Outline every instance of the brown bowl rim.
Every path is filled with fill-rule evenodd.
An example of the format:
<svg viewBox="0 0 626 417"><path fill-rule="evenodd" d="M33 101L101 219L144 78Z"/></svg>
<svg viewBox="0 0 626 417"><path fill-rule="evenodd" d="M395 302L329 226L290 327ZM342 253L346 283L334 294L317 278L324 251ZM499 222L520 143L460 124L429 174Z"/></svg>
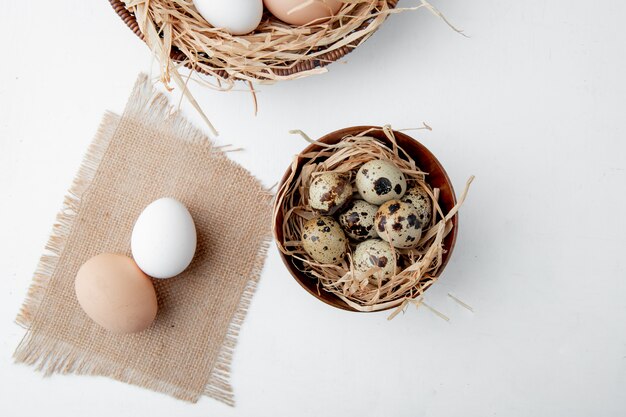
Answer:
<svg viewBox="0 0 626 417"><path fill-rule="evenodd" d="M323 68L351 53L363 40L363 36L337 49L321 55L315 58L303 60L296 65L290 68L280 68L273 71L275 74L283 77L293 75L318 68ZM145 42L145 40L134 14L127 9L122 0L108 0L114 10L124 22L139 38ZM171 54L171 58L176 62L180 62L185 60L185 55L177 48L173 46ZM227 79L232 78L230 74L224 70L215 70L215 74L222 79ZM195 68L187 62L186 67L206 75L213 75L200 68ZM397 6L398 0L387 0L389 7L393 9ZM266 78L257 78L261 80Z"/></svg>
<svg viewBox="0 0 626 417"><path fill-rule="evenodd" d="M306 276L294 266L291 260L291 256L286 255L279 249L278 251L283 262L293 279L312 296L328 305L342 310L361 313L380 312L396 308L394 306L374 311L363 311L357 310L351 307L338 297L331 293L325 293L336 301L334 303L320 296L313 290L304 284L303 279L313 279ZM457 205L457 200L453 185L446 171L441 163L427 147L417 140L405 133L393 130L395 137L404 140L415 143L426 155L440 171L446 183L450 190L453 204ZM339 142L346 136L360 133L370 129L383 131L383 127L377 126L363 126L354 126L344 128L328 133L316 141L327 144L334 144ZM443 256L442 264L436 276L437 278L441 275L448 263L456 243L458 231L458 212L452 218L453 227L446 239L450 236L449 246ZM297 155L298 159L298 163L296 169L299 169L304 160L301 155L318 150L320 146L316 144L310 144ZM276 189L280 190L288 179L292 171L290 164ZM274 229L274 239L278 249L277 239L282 233L277 222ZM275 219L281 210L277 206L271 218Z"/></svg>

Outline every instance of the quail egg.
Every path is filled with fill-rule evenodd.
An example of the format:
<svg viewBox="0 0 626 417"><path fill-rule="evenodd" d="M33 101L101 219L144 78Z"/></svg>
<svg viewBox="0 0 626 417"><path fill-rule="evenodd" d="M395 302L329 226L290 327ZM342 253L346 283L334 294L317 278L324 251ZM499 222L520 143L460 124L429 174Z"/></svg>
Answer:
<svg viewBox="0 0 626 417"><path fill-rule="evenodd" d="M382 275L383 279L391 277L397 271L395 255L389 243L379 239L369 239L357 245L354 254L354 263L356 271L364 272L374 267L379 267L380 270L372 274L372 278L376 279Z"/></svg>
<svg viewBox="0 0 626 417"><path fill-rule="evenodd" d="M326 172L313 178L309 188L309 203L312 209L322 214L332 215L344 205L351 197L353 192L351 184L347 178L339 174L331 172Z"/></svg>
<svg viewBox="0 0 626 417"><path fill-rule="evenodd" d="M430 224L432 213L432 203L431 198L423 188L417 184L408 189L401 201L412 204L417 211L422 228L427 228Z"/></svg>
<svg viewBox="0 0 626 417"><path fill-rule="evenodd" d="M317 262L321 264L339 264L344 258L347 246L347 242L346 237L340 225L333 218L326 216L319 216L307 221L304 225L301 239L304 250Z"/></svg>
<svg viewBox="0 0 626 417"><path fill-rule="evenodd" d="M350 238L359 241L378 236L374 227L374 220L378 207L363 200L354 200L348 204L346 208L339 217L339 221L345 232Z"/></svg>
<svg viewBox="0 0 626 417"><path fill-rule="evenodd" d="M419 219L418 212L412 204L398 200L390 200L379 207L375 219L376 230L378 234L382 239L387 241L396 248L411 248L416 246L421 236L421 230L422 224Z"/></svg>
<svg viewBox="0 0 626 417"><path fill-rule="evenodd" d="M407 186L406 179L404 175L393 163L382 160L372 160L361 166L356 175L356 186L361 197L368 202L374 204L379 205L387 201L394 199L399 199L405 194Z"/></svg>

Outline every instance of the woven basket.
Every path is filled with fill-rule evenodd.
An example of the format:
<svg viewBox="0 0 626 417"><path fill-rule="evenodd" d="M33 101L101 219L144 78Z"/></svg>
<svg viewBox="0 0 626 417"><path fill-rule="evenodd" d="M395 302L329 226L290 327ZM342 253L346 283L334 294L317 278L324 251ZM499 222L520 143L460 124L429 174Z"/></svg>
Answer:
<svg viewBox="0 0 626 417"><path fill-rule="evenodd" d="M356 47L364 40L362 36L345 45L333 50L310 59L302 59L294 64L294 61L284 63L284 68L277 68L273 69L273 74L281 77L294 78L299 74L319 68L323 68L331 63L340 59L356 48ZM126 9L122 0L108 0L115 11L133 32L142 39L144 38L136 19L133 13ZM230 79L237 78L228 73L222 68L212 68L212 74L224 79ZM171 54L171 59L177 62L185 61L185 55L177 48L173 46ZM387 0L386 2L389 8L395 8L397 4L398 0ZM193 68L187 64L189 68L208 74L208 72L197 68ZM259 80L266 80L270 78L261 76L255 78ZM359 29L366 27L369 23L367 20ZM314 51L319 52L319 47Z"/></svg>

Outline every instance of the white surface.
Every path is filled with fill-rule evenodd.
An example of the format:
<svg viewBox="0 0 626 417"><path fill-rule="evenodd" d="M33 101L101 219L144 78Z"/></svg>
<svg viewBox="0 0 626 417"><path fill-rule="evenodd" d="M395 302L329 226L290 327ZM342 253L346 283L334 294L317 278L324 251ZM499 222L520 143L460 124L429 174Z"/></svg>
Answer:
<svg viewBox="0 0 626 417"><path fill-rule="evenodd" d="M127 30L105 1L19 2L2 0L2 65L0 69L0 216L3 220L0 249L0 415L91 416L321 416L622 416L626 414L626 272L625 268L626 102L626 38L623 27L625 1L437 1L450 19L468 32L470 40L459 36L425 12L398 14L343 64L332 65L330 74L260 88L260 115L253 117L249 93L217 93L193 86L194 93L221 132L218 141L247 149L232 155L269 186L278 180L293 155L306 144L286 131L298 127L314 137L349 125L390 123L397 128L413 127L426 120L435 131L415 134L440 158L459 191L470 173L478 177L462 212L459 241L442 280L428 292L428 302L452 318L447 323L427 310L412 310L388 323L385 314L363 315L332 310L303 291L285 271L275 250L270 251L265 271L237 347L232 378L238 403L234 409L207 398L194 405L104 378L67 376L44 377L29 367L13 364L11 356L24 331L13 322L64 194L105 109L121 110L139 71L148 71L152 60L145 46ZM450 292L472 305L476 312L469 313L446 296Z"/></svg>

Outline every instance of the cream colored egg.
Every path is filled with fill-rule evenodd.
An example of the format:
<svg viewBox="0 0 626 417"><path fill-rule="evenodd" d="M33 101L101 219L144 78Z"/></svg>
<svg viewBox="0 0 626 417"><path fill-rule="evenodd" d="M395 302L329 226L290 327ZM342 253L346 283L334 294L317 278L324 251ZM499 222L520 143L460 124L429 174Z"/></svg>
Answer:
<svg viewBox="0 0 626 417"><path fill-rule="evenodd" d="M416 210L419 219L423 229L427 229L430 224L432 213L432 202L431 198L425 190L420 185L415 185L409 188L402 199L402 201L412 204Z"/></svg>
<svg viewBox="0 0 626 417"><path fill-rule="evenodd" d="M339 264L343 259L345 255L347 247L347 240L341 227L333 218L326 216L320 216L312 219L306 222L303 227L301 239L304 250L317 262L321 264Z"/></svg>
<svg viewBox="0 0 626 417"><path fill-rule="evenodd" d="M403 173L391 162L383 160L372 160L362 165L358 171L356 177L356 188L363 199L372 204L379 205L387 201L394 199L399 199L405 194L407 186L406 179Z"/></svg>
<svg viewBox="0 0 626 417"><path fill-rule="evenodd" d="M349 237L355 240L360 241L378 236L377 235L374 225L375 217L378 207L363 200L353 200L348 204L339 217L339 221L345 232Z"/></svg>
<svg viewBox="0 0 626 417"><path fill-rule="evenodd" d="M365 272L375 267L378 268L369 278L376 282L382 275L383 280L388 278L397 272L397 267L396 256L389 243L379 239L369 239L357 245L354 254L354 261L355 269L360 272Z"/></svg>
<svg viewBox="0 0 626 417"><path fill-rule="evenodd" d="M421 236L422 229L422 225L418 217L417 211L412 204L398 200L391 200L381 205L377 213L375 220L376 230L381 239L385 240L396 248L412 248L416 246Z"/></svg>
<svg viewBox="0 0 626 417"><path fill-rule="evenodd" d="M327 214L332 215L341 208L344 204L348 202L353 193L351 184L347 178L339 174L331 172L326 172L314 177L309 187L309 205L313 209L321 214Z"/></svg>
<svg viewBox="0 0 626 417"><path fill-rule="evenodd" d="M321 23L337 13L343 5L343 2L336 0L264 0L264 4L271 13L279 19L287 23L298 26L306 25L310 23L314 24Z"/></svg>

